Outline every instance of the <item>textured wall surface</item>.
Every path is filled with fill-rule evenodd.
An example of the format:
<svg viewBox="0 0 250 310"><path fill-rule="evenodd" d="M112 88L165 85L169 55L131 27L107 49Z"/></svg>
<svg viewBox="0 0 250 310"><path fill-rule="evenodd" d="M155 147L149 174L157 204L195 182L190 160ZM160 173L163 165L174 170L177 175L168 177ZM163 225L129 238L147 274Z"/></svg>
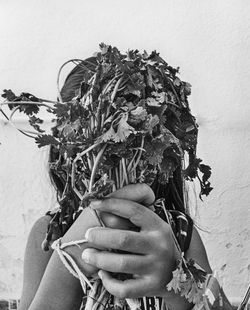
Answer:
<svg viewBox="0 0 250 310"><path fill-rule="evenodd" d="M178 1L174 0L136 1L129 0L122 2L113 0L103 1L62 1L0 0L0 89L10 88L17 92L28 91L43 98L56 99L56 74L61 64L71 58L85 58L96 52L101 41L117 46L122 51L132 48L151 50L156 49L172 66L180 66L182 79L189 81L193 85L190 104L200 126L198 155L213 167L212 181L214 189L210 196L202 203L198 201L196 220L204 232L201 232L212 267L218 270L227 295L232 298L241 298L250 280L250 213L249 209L250 171L249 167L250 139L250 90L249 86L250 76L250 21L249 16L250 2L246 0ZM37 149L33 142L16 131L0 117L0 278L0 297L20 295L22 274L23 255L28 232L33 222L48 209L55 204L55 198L47 173L47 149ZM19 119L18 126L25 126L25 121Z"/></svg>

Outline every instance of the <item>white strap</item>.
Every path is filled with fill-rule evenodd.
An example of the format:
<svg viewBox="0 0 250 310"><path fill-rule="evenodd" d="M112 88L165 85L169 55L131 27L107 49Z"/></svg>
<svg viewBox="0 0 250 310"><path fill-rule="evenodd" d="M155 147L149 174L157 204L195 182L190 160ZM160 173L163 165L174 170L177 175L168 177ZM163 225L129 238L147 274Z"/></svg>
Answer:
<svg viewBox="0 0 250 310"><path fill-rule="evenodd" d="M75 246L73 245L80 247L79 244L85 243L88 241L85 239L67 242L62 244L61 241L61 237L53 242L51 246L58 254L62 262L69 272L75 277L79 279L83 290L86 295L87 288L87 284L89 285L92 290L94 288L93 287L89 280L82 272L74 260L64 249L69 246Z"/></svg>

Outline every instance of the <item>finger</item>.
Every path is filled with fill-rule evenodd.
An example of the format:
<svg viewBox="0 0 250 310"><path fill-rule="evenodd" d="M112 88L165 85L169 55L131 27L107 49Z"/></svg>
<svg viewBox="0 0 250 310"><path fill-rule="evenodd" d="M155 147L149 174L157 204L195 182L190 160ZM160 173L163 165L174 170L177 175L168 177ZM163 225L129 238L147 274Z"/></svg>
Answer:
<svg viewBox="0 0 250 310"><path fill-rule="evenodd" d="M90 206L93 209L100 211L105 211L128 219L134 224L139 227L146 229L150 229L158 227L160 222L160 218L151 210L138 203L129 200L113 198L106 198L102 200L95 200L91 201Z"/></svg>
<svg viewBox="0 0 250 310"><path fill-rule="evenodd" d="M135 230L136 226L127 219L124 218L110 213L104 212L98 212L100 217L102 221L105 225L107 227L117 229L131 230Z"/></svg>
<svg viewBox="0 0 250 310"><path fill-rule="evenodd" d="M125 230L112 229L103 227L94 227L87 230L85 237L90 244L95 247L102 247L110 249L121 250L134 253L140 254L144 254L151 253L155 249L156 239L155 242L147 234L143 233Z"/></svg>
<svg viewBox="0 0 250 310"><path fill-rule="evenodd" d="M83 251L82 255L82 259L88 264L92 265L98 268L98 269L102 269L111 272L131 274L140 274L144 273L149 269L151 264L146 256L129 254L122 254L105 251L99 251L92 248L88 248Z"/></svg>
<svg viewBox="0 0 250 310"><path fill-rule="evenodd" d="M99 270L98 274L102 281L103 286L107 289L108 292L117 297L121 299L130 298L137 298L145 296L148 296L149 292L150 281L148 278L144 278L128 279L124 281L121 281L112 277L109 273L103 270Z"/></svg>
<svg viewBox="0 0 250 310"><path fill-rule="evenodd" d="M136 184L130 184L108 195L108 197L131 200L142 204L146 206L149 206L153 204L155 200L155 196L153 191L147 184L143 183L142 184L138 183Z"/></svg>

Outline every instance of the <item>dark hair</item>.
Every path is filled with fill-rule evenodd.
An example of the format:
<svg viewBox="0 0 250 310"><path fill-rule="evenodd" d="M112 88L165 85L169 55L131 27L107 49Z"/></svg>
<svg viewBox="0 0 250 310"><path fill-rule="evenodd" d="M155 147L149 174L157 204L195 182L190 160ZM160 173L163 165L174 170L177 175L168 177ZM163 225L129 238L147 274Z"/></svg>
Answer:
<svg viewBox="0 0 250 310"><path fill-rule="evenodd" d="M166 207L170 210L177 210L186 213L186 208L184 200L183 185L184 179L182 175L182 170L179 166L174 172L172 176L167 184L163 185L156 178L151 186L155 194L156 199L161 198L165 198ZM61 96L63 101L69 101L75 96L77 91L78 91L84 76L87 70L94 73L97 65L96 57L92 57L83 61L76 65L74 69L69 73L61 90ZM63 171L60 175L57 171L57 173L50 167L50 173L51 179L56 189L59 198L61 196L66 183L66 179ZM50 150L49 161L51 163L55 162L59 157L59 152L55 147L51 146ZM72 192L72 204L76 206L79 202L79 198Z"/></svg>

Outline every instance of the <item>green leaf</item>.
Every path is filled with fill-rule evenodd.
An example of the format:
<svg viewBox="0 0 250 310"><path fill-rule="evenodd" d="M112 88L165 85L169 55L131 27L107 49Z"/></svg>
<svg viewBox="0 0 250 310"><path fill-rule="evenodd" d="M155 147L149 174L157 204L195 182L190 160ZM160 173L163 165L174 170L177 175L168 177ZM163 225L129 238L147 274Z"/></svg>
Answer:
<svg viewBox="0 0 250 310"><path fill-rule="evenodd" d="M37 143L39 148L40 148L47 145L54 145L56 146L60 144L58 140L56 139L51 135L43 134L45 135L41 135L35 138L36 143Z"/></svg>
<svg viewBox="0 0 250 310"><path fill-rule="evenodd" d="M196 178L199 165L202 160L198 158L193 159L191 162L190 162L188 166L184 171L184 177L189 180L194 180L192 179Z"/></svg>
<svg viewBox="0 0 250 310"><path fill-rule="evenodd" d="M127 113L123 113L121 118L118 124L117 131L113 139L116 142L122 142L126 140L126 139L131 133L135 132L134 128L127 123L128 118L128 114Z"/></svg>
<svg viewBox="0 0 250 310"><path fill-rule="evenodd" d="M20 102L20 104L19 105L15 104L10 104L8 105L11 110L16 107L19 107L19 111L22 112L23 112L29 116L33 114L35 114L39 112L39 106L35 104L24 104L20 101L42 102L41 101L41 100L35 96L29 93L25 92L21 93L20 96L16 96L10 89L8 90L5 89L3 92L2 97L7 99L7 101L11 101Z"/></svg>
<svg viewBox="0 0 250 310"><path fill-rule="evenodd" d="M148 114L147 113L146 109L140 106L139 106L134 109L130 111L129 119L129 123L132 124L137 124L141 123L141 122L146 120Z"/></svg>
<svg viewBox="0 0 250 310"><path fill-rule="evenodd" d="M69 115L70 105L68 104L64 104L58 103L54 105L55 110L54 111L54 115L55 113L58 118L64 117L65 118L69 117Z"/></svg>
<svg viewBox="0 0 250 310"><path fill-rule="evenodd" d="M143 123L142 127L142 131L143 130L149 133L149 134L153 134L152 133L154 129L159 123L159 117L156 115L149 114L146 119L147 120Z"/></svg>
<svg viewBox="0 0 250 310"><path fill-rule="evenodd" d="M40 109L39 105L33 104L24 104L20 103L19 109L22 113L23 112L28 115L36 114L38 113ZM14 100L16 101L25 101L40 102L41 100L35 96L29 93L24 92L20 94L21 95Z"/></svg>
<svg viewBox="0 0 250 310"><path fill-rule="evenodd" d="M167 96L166 92L152 92L152 94L159 103L162 104L165 102L166 102L167 98Z"/></svg>
<svg viewBox="0 0 250 310"><path fill-rule="evenodd" d="M187 277L182 267L182 261L179 261L177 268L172 272L172 279L167 285L167 290L169 291L173 290L176 293L180 292L182 288L184 282L185 283L187 281Z"/></svg>
<svg viewBox="0 0 250 310"><path fill-rule="evenodd" d="M39 125L43 123L43 120L33 115L34 116L30 116L29 119L29 121L30 125L34 128L39 132L41 133L45 132L45 131L41 129Z"/></svg>
<svg viewBox="0 0 250 310"><path fill-rule="evenodd" d="M151 106L156 107L160 107L161 105L161 104L156 98L150 97L146 99L147 103L147 105L153 107Z"/></svg>
<svg viewBox="0 0 250 310"><path fill-rule="evenodd" d="M103 135L98 138L97 142L101 143L102 142L106 142L110 140L114 140L116 136L116 132L114 130L113 126L110 126L110 127Z"/></svg>
<svg viewBox="0 0 250 310"><path fill-rule="evenodd" d="M11 89L5 89L3 90L3 94L1 94L1 96L9 101L13 101L17 98L15 94L13 93Z"/></svg>
<svg viewBox="0 0 250 310"><path fill-rule="evenodd" d="M187 265L189 270L192 274L194 278L194 280L198 283L203 283L205 282L207 273L196 263L195 262L193 259L190 259L187 261Z"/></svg>
<svg viewBox="0 0 250 310"><path fill-rule="evenodd" d="M200 164L199 167L199 171L200 169L201 173L203 173L202 179L204 183L207 182L208 178L209 179L211 175L211 167L207 165L203 164Z"/></svg>

